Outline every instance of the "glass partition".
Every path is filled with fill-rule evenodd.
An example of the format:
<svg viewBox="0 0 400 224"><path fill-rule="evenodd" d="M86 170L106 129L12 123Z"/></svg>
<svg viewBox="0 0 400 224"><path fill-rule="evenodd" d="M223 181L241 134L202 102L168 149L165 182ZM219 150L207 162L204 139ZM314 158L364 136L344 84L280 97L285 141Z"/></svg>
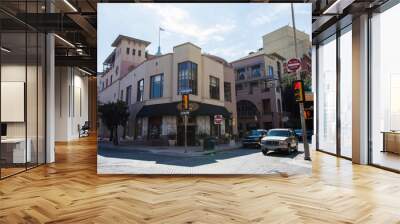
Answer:
<svg viewBox="0 0 400 224"><path fill-rule="evenodd" d="M0 147L0 178L4 178L36 166L45 163L45 60L46 56L45 51L45 35L37 30L11 17L0 12L0 45L1 49L0 66L0 88L1 92L0 103L1 142ZM43 1L29 2L28 6L23 2L18 3L17 13L22 13L27 12L34 13L43 11ZM5 2L1 2L0 6L4 6ZM15 8L13 4L7 5Z"/></svg>

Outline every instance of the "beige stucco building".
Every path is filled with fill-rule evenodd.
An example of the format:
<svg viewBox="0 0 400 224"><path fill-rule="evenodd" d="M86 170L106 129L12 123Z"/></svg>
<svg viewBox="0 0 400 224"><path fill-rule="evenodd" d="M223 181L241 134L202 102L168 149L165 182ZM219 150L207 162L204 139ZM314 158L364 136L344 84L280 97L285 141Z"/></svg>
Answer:
<svg viewBox="0 0 400 224"><path fill-rule="evenodd" d="M263 36L263 47L264 51L268 54L277 53L286 59L295 58L295 49L294 38L293 27L287 25L267 34ZM298 57L302 57L304 55L309 55L311 52L311 40L310 36L306 33L296 29L296 34L298 53Z"/></svg>
<svg viewBox="0 0 400 224"><path fill-rule="evenodd" d="M259 51L250 53L249 55L235 61L231 62L235 73L236 93L238 116L238 127L240 135L243 136L247 131L260 128L267 129L282 127L283 112L282 107L282 97L280 85L280 80L283 73L283 65L285 58L275 53L267 54L263 49L259 49Z"/></svg>
<svg viewBox="0 0 400 224"><path fill-rule="evenodd" d="M181 90L188 89L192 90L190 97L192 111L189 117L188 130L188 145L196 145L196 136L201 135L225 136L227 134L233 135L237 134L237 121L234 76L232 67L224 60L218 57L202 53L201 48L191 43L184 43L173 48L173 52L158 56L146 54L146 47L151 43L141 40L120 35L113 44L115 48L111 55L104 61L107 66L105 72L98 77L99 90L98 99L100 103L114 102L119 99L129 103L130 118L127 127L126 134L134 139L154 143L165 144L168 136L176 135L178 144L183 144L183 120L180 114ZM223 115L224 119L221 125L214 125L214 115ZM140 48L141 56L132 57L132 51L138 52ZM109 133L103 129L98 133L104 137Z"/></svg>

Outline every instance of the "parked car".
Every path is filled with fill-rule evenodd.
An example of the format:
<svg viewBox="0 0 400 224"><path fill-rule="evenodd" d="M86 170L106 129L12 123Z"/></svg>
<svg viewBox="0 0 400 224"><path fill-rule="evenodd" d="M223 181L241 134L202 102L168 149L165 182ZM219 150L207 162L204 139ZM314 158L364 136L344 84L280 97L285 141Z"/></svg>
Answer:
<svg viewBox="0 0 400 224"><path fill-rule="evenodd" d="M289 154L293 152L297 152L298 150L298 140L295 133L292 129L273 129L269 130L266 136L261 139L261 146L262 152L265 156L268 152L273 151L279 151L286 152Z"/></svg>
<svg viewBox="0 0 400 224"><path fill-rule="evenodd" d="M302 129L296 129L294 130L297 137L300 142L302 142L303 134ZM311 142L313 133L313 130L311 129L307 129L307 138L308 142Z"/></svg>
<svg viewBox="0 0 400 224"><path fill-rule="evenodd" d="M243 148L244 147L252 147L250 146L256 147L260 147L261 143L261 139L266 136L266 135L268 131L263 129L258 129L254 130L251 130L248 134L242 141Z"/></svg>

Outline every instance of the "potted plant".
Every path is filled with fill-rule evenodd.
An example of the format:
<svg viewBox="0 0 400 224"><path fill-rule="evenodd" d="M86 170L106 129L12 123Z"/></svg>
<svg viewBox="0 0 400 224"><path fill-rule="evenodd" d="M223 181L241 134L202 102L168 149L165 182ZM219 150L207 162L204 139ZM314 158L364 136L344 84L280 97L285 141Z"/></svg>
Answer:
<svg viewBox="0 0 400 224"><path fill-rule="evenodd" d="M169 146L175 146L176 144L176 133L174 132L170 132L168 135L168 142Z"/></svg>

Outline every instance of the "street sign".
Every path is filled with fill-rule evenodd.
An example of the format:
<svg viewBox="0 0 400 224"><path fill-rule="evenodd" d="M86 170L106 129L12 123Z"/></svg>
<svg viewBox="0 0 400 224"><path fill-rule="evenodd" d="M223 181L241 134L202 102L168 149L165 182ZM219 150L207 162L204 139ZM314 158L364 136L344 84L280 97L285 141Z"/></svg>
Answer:
<svg viewBox="0 0 400 224"><path fill-rule="evenodd" d="M223 116L221 115L214 115L214 124L218 125L222 123L223 119Z"/></svg>
<svg viewBox="0 0 400 224"><path fill-rule="evenodd" d="M190 112L188 111L182 111L180 112L181 116L186 116L190 114Z"/></svg>
<svg viewBox="0 0 400 224"><path fill-rule="evenodd" d="M192 89L188 88L186 89L182 89L178 92L181 94L191 94L192 93Z"/></svg>
<svg viewBox="0 0 400 224"><path fill-rule="evenodd" d="M287 67L290 71L295 72L301 67L301 62L300 60L296 58L294 58L290 59L287 63Z"/></svg>

